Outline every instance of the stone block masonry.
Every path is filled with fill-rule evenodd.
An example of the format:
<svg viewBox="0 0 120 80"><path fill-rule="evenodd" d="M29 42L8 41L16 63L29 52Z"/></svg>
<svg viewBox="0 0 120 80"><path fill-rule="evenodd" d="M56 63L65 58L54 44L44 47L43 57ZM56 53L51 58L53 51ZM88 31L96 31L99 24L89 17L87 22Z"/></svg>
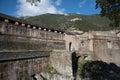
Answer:
<svg viewBox="0 0 120 80"><path fill-rule="evenodd" d="M115 33L117 32L115 31L91 31L82 33L79 31L72 32L71 30L72 35L70 35L66 34L65 37L66 42L65 46L66 44L66 49L69 51L77 51L78 55L83 56L85 57L79 59L82 60L98 60L103 61L109 63L114 63L118 65L119 67L120 65L120 59L119 61L120 55L120 33ZM118 32L119 32L119 30L117 31Z"/></svg>
<svg viewBox="0 0 120 80"><path fill-rule="evenodd" d="M65 45L64 47L65 44L63 39L61 38L63 38L63 34L56 33L52 32L45 31L35 30L33 29L20 26L17 26L13 24L9 23L1 22L0 25L0 49L2 50L6 49L5 50L7 49L12 50L21 50L19 49L24 50L45 50L60 49L64 49Z"/></svg>
<svg viewBox="0 0 120 80"><path fill-rule="evenodd" d="M9 61L1 62L0 60L0 80L33 80L32 76L33 74L37 74L43 71L44 71L45 67L48 63L49 59L48 61L48 57L43 57L41 58L37 58L25 59L17 60Z"/></svg>
<svg viewBox="0 0 120 80"><path fill-rule="evenodd" d="M38 25L31 22L27 22L27 21L12 17L6 15L0 14L0 80L32 80L32 78L30 78L30 75L36 74L41 72L50 61L51 60L51 62L52 66L60 72L67 75L72 73L71 64L70 58L71 54L70 52L76 51L78 56L84 56L79 59L80 60L98 60L103 61L109 63L114 63L120 66L120 59L119 61L120 55L120 35L119 30L116 34L116 31L91 31L87 32L79 31L73 31L66 33L64 31L60 30L53 29L48 26ZM51 54L52 59L48 59ZM49 54L53 51L55 53ZM38 67L33 67L36 66Z"/></svg>
<svg viewBox="0 0 120 80"><path fill-rule="evenodd" d="M63 31L53 29L39 25L38 25L19 19L9 16L2 14L0 14L0 80L33 80L33 76L31 75L37 74L41 72L44 72L45 68L48 64L49 62L49 58L51 51L55 49L60 50L66 49L65 48L65 41L63 38L64 36Z"/></svg>

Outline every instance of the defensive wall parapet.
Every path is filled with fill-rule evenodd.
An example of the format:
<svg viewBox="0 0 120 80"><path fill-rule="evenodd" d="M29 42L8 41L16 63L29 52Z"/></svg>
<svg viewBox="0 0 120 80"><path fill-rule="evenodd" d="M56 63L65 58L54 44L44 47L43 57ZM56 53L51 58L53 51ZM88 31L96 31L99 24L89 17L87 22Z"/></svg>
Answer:
<svg viewBox="0 0 120 80"><path fill-rule="evenodd" d="M65 34L64 31L60 30L53 29L49 27L38 25L19 19L11 17L6 15L0 14L0 80L27 80L28 77L30 79L28 80L32 80L33 79L29 76L41 72L49 62L49 60L50 52L53 50L66 50L69 52L76 51L80 54L77 55L82 55L84 56L83 59L101 60L107 62L111 62L115 63L120 66L120 59L119 61L120 55L120 33L116 35L114 31L101 32L103 31L96 31L86 32L76 31L72 34L73 33L67 34ZM64 61L62 58L62 57L66 59L64 55L61 56L57 55L56 56L60 58ZM58 59L59 61L57 62L62 62ZM59 68L59 66L55 68ZM87 53L87 57L86 55Z"/></svg>
<svg viewBox="0 0 120 80"><path fill-rule="evenodd" d="M63 39L64 35L64 31L54 29L44 26L37 25L23 20L12 17L2 14L0 14L0 80L33 80L34 74L37 74L45 70L46 66L49 64L49 60L50 52L55 49L60 50L66 49L65 48L65 40Z"/></svg>
<svg viewBox="0 0 120 80"><path fill-rule="evenodd" d="M119 61L120 55L120 37L119 35L120 33L117 33L116 35L116 31L98 31L82 32L81 34L80 30L78 33L77 31L75 32L71 35L65 35L66 45L66 49L69 51L78 51L79 55L83 56L81 55L88 56L84 59L97 60L101 60L105 62L112 63L110 62L116 63L119 67L120 65L120 59Z"/></svg>
<svg viewBox="0 0 120 80"><path fill-rule="evenodd" d="M64 34L64 32L60 30L56 30L49 28L33 24L26 22L27 21L20 20L16 18L1 14L0 15L0 49L2 50L6 49L15 50L45 50L49 51L47 50L58 49L65 49L65 41L63 40Z"/></svg>

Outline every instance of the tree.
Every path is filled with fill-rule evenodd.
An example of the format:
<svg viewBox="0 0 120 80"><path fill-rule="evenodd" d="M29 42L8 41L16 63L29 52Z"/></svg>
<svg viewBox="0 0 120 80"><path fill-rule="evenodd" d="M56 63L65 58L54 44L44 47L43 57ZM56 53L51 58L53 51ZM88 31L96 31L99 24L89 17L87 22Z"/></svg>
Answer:
<svg viewBox="0 0 120 80"><path fill-rule="evenodd" d="M101 16L105 16L109 18L111 22L110 25L111 26L116 27L120 27L120 0L96 0L96 9L99 8L101 8L101 13L100 11Z"/></svg>
<svg viewBox="0 0 120 80"><path fill-rule="evenodd" d="M26 0L27 3L28 1L31 5L35 4L35 6L37 6L37 2L41 3L39 2L42 0Z"/></svg>

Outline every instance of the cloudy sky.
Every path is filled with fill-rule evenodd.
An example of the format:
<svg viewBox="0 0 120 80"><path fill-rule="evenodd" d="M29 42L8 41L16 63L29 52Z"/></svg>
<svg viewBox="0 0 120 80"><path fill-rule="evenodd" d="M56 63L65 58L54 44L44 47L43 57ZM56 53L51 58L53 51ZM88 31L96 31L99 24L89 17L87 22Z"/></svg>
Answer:
<svg viewBox="0 0 120 80"><path fill-rule="evenodd" d="M29 3L25 1L27 0L0 0L0 13L2 13L13 16L17 17L22 16L32 16L39 15L47 13L58 14L63 14L72 13L83 14L87 15L92 14L98 14L100 11L100 9L95 9L95 0L41 0L40 3L37 3L38 6L32 5Z"/></svg>

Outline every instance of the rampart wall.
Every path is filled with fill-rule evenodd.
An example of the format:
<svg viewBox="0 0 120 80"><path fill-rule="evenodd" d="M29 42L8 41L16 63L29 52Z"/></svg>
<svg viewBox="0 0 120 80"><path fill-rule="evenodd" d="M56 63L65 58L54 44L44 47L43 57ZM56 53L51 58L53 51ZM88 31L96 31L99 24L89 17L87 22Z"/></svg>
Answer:
<svg viewBox="0 0 120 80"><path fill-rule="evenodd" d="M1 15L0 13L0 80L32 80L31 75L39 73L44 70L47 64L48 66L50 53L53 50L66 50L69 52L76 51L80 54L77 55L83 56L83 59L86 60L101 60L107 62L111 62L115 63L120 66L120 59L119 61L120 55L120 34L117 34L117 35L113 32L94 32L96 31L90 32L81 32L83 33L77 32L79 33L76 32L71 35L72 34L64 34L64 31L58 30L53 29L45 26L36 25L19 19L4 15Z"/></svg>
<svg viewBox="0 0 120 80"><path fill-rule="evenodd" d="M34 75L33 77L32 75L37 74L45 70L46 66L49 64L49 60L50 52L55 49L57 50L61 50L65 49L65 42L63 39L64 35L62 31L60 31L49 28L42 26L37 25L30 23L25 22L27 21L22 20L12 17L6 15L0 14L0 80L33 80Z"/></svg>
<svg viewBox="0 0 120 80"><path fill-rule="evenodd" d="M34 74L37 74L44 71L49 62L49 57L44 55L44 56L39 55L39 58L38 56L36 57L29 57L29 59L27 55L26 59L24 56L24 58L20 58L16 57L12 58L12 59L0 60L0 80L34 80L33 77ZM10 58L12 56L12 57L16 55L12 55L9 53L8 53L7 57L9 54ZM17 55L19 53L14 53ZM2 54L1 52L0 55ZM7 53L3 54L4 55ZM27 54L26 52L25 54ZM45 55L45 52L44 53Z"/></svg>
<svg viewBox="0 0 120 80"><path fill-rule="evenodd" d="M102 36L98 35L100 36L97 35L95 37L94 35L93 44L93 49L94 59L96 60L100 60L110 63L116 63L119 67L120 65L120 59L119 61L120 55L120 37L112 36Z"/></svg>
<svg viewBox="0 0 120 80"><path fill-rule="evenodd" d="M85 32L81 34L80 32L79 34L79 30L76 34L74 31L73 35L67 35L65 36L66 44L66 48L69 52L70 50L73 51L78 51L79 54L78 55L82 56L82 55L84 56L84 60L98 60L110 63L114 63L118 65L119 67L120 65L120 59L119 61L120 55L120 33L117 33L116 35L116 31L95 31Z"/></svg>
<svg viewBox="0 0 120 80"><path fill-rule="evenodd" d="M13 50L45 50L60 49L64 49L64 45L65 45L63 38L63 34L55 33L56 32L43 31L35 29L33 29L17 25L12 24L10 23L0 22L0 46L1 44L0 49L4 50L8 49Z"/></svg>

